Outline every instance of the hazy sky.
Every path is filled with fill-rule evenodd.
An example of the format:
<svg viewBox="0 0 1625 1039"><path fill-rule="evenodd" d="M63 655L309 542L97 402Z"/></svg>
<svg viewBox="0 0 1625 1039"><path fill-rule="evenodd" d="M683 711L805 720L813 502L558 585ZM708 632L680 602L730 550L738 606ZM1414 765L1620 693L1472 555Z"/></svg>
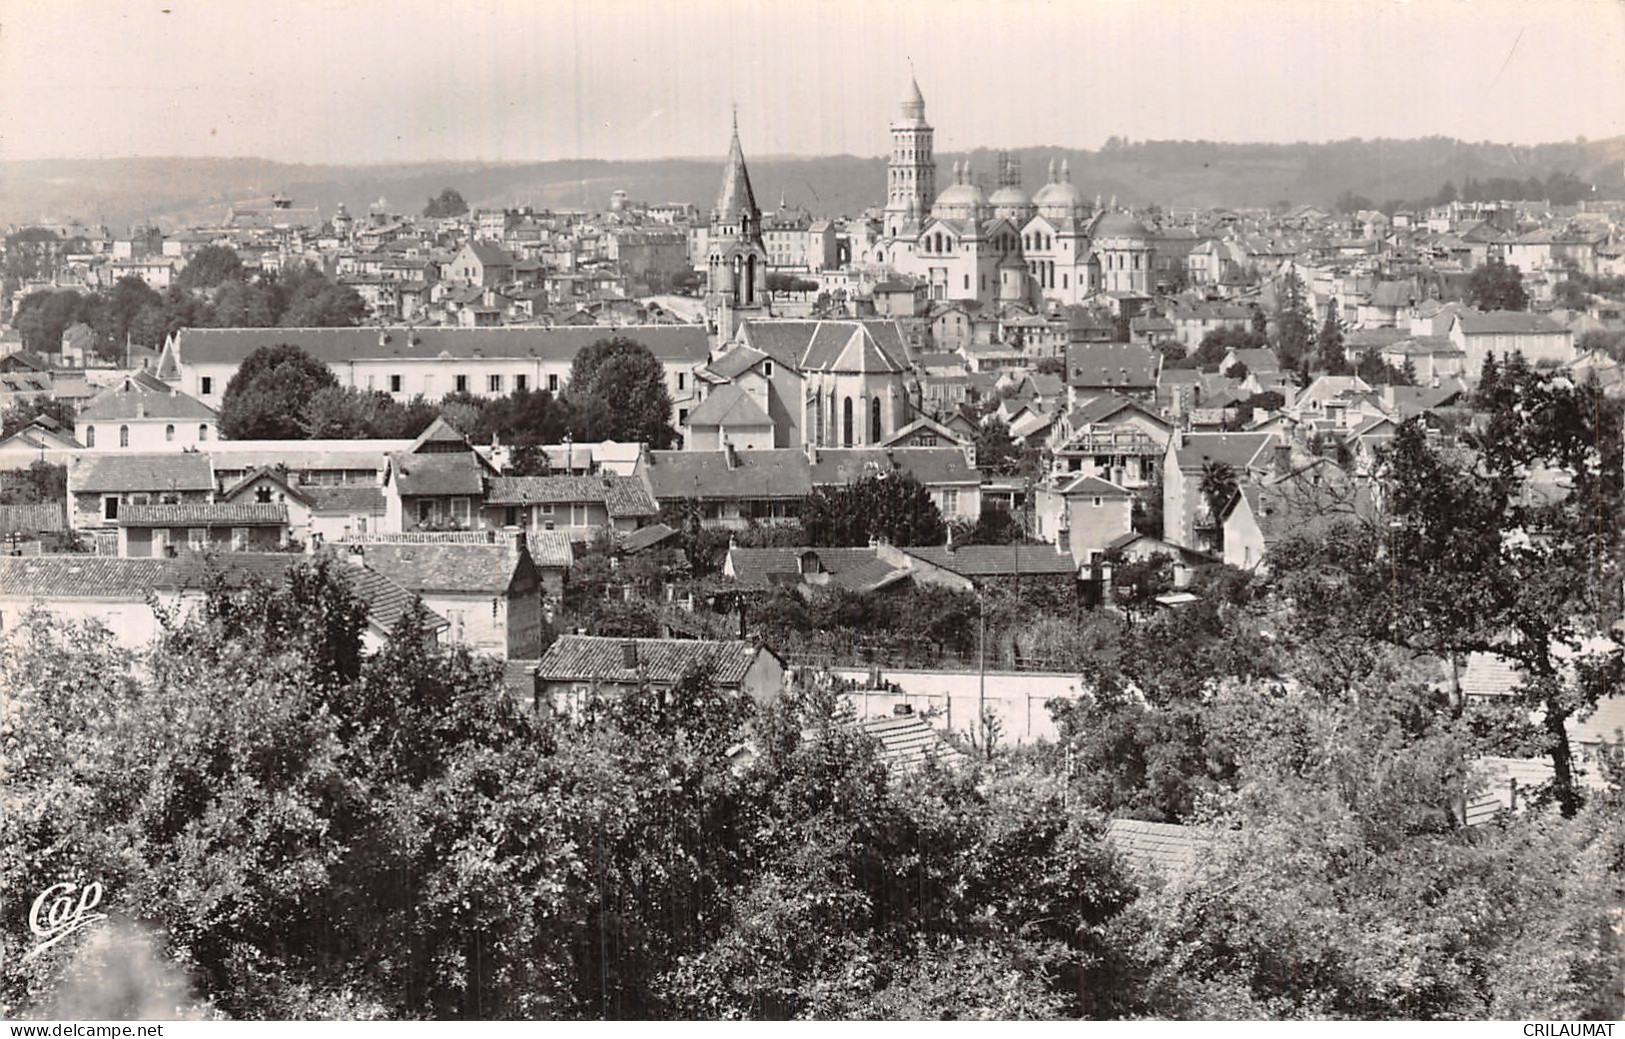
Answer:
<svg viewBox="0 0 1625 1039"><path fill-rule="evenodd" d="M245 156L308 162L717 156L725 150L730 103L737 100L746 154L884 153L886 128L913 64L941 149L1045 145L1097 148L1107 137L1278 141L1434 135L1523 143L1625 134L1625 3L1620 0L771 0L139 0L0 0L0 158L109 157L128 155Z"/></svg>

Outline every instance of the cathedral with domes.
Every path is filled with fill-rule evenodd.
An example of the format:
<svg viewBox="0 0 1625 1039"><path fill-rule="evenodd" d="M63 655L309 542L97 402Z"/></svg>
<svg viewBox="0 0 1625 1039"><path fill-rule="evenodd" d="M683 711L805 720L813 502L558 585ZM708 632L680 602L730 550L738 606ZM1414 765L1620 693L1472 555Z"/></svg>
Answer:
<svg viewBox="0 0 1625 1039"><path fill-rule="evenodd" d="M888 169L887 197L879 230L854 257L862 263L886 268L925 283L931 300L974 301L991 307L1007 304L1079 303L1102 291L1149 293L1154 283L1155 250L1151 232L1129 213L1091 204L1072 182L1068 162L1051 160L1046 183L1030 198L1022 188L1019 161L1000 155L996 188L989 197L976 183L968 160L953 163L951 182L937 194L932 126L926 120L924 98L912 76L891 128L892 146Z"/></svg>

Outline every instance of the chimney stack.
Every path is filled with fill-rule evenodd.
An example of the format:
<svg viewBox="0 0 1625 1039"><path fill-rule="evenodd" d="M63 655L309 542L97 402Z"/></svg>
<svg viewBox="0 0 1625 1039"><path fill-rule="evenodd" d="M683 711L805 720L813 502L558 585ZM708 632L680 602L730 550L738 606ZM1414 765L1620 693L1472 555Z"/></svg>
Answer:
<svg viewBox="0 0 1625 1039"><path fill-rule="evenodd" d="M725 456L725 460L728 470L733 471L739 467L739 461L736 449L730 441L724 439L722 443L722 448Z"/></svg>
<svg viewBox="0 0 1625 1039"><path fill-rule="evenodd" d="M1278 442L1274 445L1273 460L1273 469L1276 476L1287 476L1292 470L1291 446L1287 443Z"/></svg>
<svg viewBox="0 0 1625 1039"><path fill-rule="evenodd" d="M629 638L622 641L622 655L623 667L628 670L636 670L639 665L638 648L635 640Z"/></svg>

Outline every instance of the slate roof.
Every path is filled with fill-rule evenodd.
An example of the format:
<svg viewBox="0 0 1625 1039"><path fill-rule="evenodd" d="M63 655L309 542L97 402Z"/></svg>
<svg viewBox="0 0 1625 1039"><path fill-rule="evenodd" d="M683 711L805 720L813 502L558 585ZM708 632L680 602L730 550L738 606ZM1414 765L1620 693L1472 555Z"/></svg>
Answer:
<svg viewBox="0 0 1625 1039"><path fill-rule="evenodd" d="M287 508L285 504L188 502L179 504L128 504L121 509L118 522L121 527L139 527L284 526L289 522Z"/></svg>
<svg viewBox="0 0 1625 1039"><path fill-rule="evenodd" d="M688 422L691 428L704 427L766 427L772 425L772 420L752 396L736 384L722 385L707 395L700 405L690 413Z"/></svg>
<svg viewBox="0 0 1625 1039"><path fill-rule="evenodd" d="M505 594L520 573L522 557L508 544L414 543L389 543L367 542L363 551L364 564L417 594L456 593L499 596Z"/></svg>
<svg viewBox="0 0 1625 1039"><path fill-rule="evenodd" d="M1275 351L1267 347L1260 348L1247 348L1235 349L1231 351L1237 360L1246 366L1249 372L1255 372L1262 373L1280 371L1280 363Z"/></svg>
<svg viewBox="0 0 1625 1039"><path fill-rule="evenodd" d="M736 546L729 549L728 555L736 582L747 587L764 588L801 581L800 560L805 553L815 553L821 571L830 574L833 579L844 573L865 567L878 561L877 549L866 547L782 547L746 548Z"/></svg>
<svg viewBox="0 0 1625 1039"><path fill-rule="evenodd" d="M76 417L77 423L115 422L142 419L149 420L216 421L218 413L206 404L165 384L150 385L157 380L128 377L119 383L100 392L81 407Z"/></svg>
<svg viewBox="0 0 1625 1039"><path fill-rule="evenodd" d="M332 513L377 515L386 512L386 504L382 488L376 485L349 484L345 485L302 485L296 490L308 500L310 509L317 513Z"/></svg>
<svg viewBox="0 0 1625 1039"><path fill-rule="evenodd" d="M926 486L950 484L980 483L980 473L968 463L963 451L957 447L899 448L820 448L810 468L810 478L813 486L840 486L859 481L870 473L896 471L910 474Z"/></svg>
<svg viewBox="0 0 1625 1039"><path fill-rule="evenodd" d="M709 335L701 325L636 325L616 327L591 326L542 328L533 326L494 328L415 327L183 329L176 335L176 351L183 364L239 364L258 347L286 343L297 345L317 359L332 365L371 359L501 358L570 361L584 348L601 339L620 335L642 343L662 362L702 364L709 356Z"/></svg>
<svg viewBox="0 0 1625 1039"><path fill-rule="evenodd" d="M1455 317L1465 334L1563 334L1568 330L1545 315L1527 312L1511 311L1498 311L1482 312L1470 309L1462 309Z"/></svg>
<svg viewBox="0 0 1625 1039"><path fill-rule="evenodd" d="M297 501L309 505L308 499L290 479L284 471L275 467L265 466L246 472L222 491L215 501L225 503L243 494L254 484L263 478L282 488L283 493Z"/></svg>
<svg viewBox="0 0 1625 1039"><path fill-rule="evenodd" d="M690 667L708 673L722 687L739 686L756 657L767 650L747 641L688 640L678 639L629 639L573 635L562 635L550 646L538 665L538 672L545 681L585 681L597 678L616 683L635 683L641 675L653 684L666 685L675 683ZM623 644L628 642L636 644L639 669L625 669Z"/></svg>
<svg viewBox="0 0 1625 1039"><path fill-rule="evenodd" d="M736 450L737 468L729 469L725 452L675 451L650 451L643 471L656 499L663 501L689 498L710 499L751 499L802 498L812 492L811 468L805 453L798 449Z"/></svg>
<svg viewBox="0 0 1625 1039"><path fill-rule="evenodd" d="M79 457L68 469L68 486L72 493L123 492L213 491L214 483L210 455L191 452L136 453L107 452Z"/></svg>
<svg viewBox="0 0 1625 1039"><path fill-rule="evenodd" d="M213 459L216 470L249 471L265 468L281 468L292 471L341 470L372 470L379 473L385 471L391 454L409 450L413 441L402 439L383 440L243 441L212 441L201 451Z"/></svg>
<svg viewBox="0 0 1625 1039"><path fill-rule="evenodd" d="M602 473L590 476L559 475L522 477L491 477L486 498L486 505L603 503L612 518L652 516L658 514L659 506L639 478Z"/></svg>
<svg viewBox="0 0 1625 1039"><path fill-rule="evenodd" d="M1077 565L1070 554L1060 552L1052 545L965 545L949 550L946 546L906 547L901 549L906 554L972 579L1009 576L1068 575L1076 573Z"/></svg>
<svg viewBox="0 0 1625 1039"><path fill-rule="evenodd" d="M1176 449L1176 461L1181 469L1199 470L1209 461L1227 464L1239 472L1248 468L1261 453L1267 453L1278 440L1274 435L1267 433L1202 433L1186 435L1183 445Z"/></svg>
<svg viewBox="0 0 1625 1039"><path fill-rule="evenodd" d="M767 358L766 354L746 346L738 346L713 360L708 366L710 371L725 379L734 379Z"/></svg>
<svg viewBox="0 0 1625 1039"><path fill-rule="evenodd" d="M398 454L394 456L392 473L397 493L402 496L436 496L453 495L478 497L485 492L484 478L488 467L477 453L470 451L444 454Z"/></svg>
<svg viewBox="0 0 1625 1039"><path fill-rule="evenodd" d="M1356 481L1331 462L1319 460L1287 476L1263 485L1244 483L1238 488L1240 493L1233 503L1245 500L1266 544L1271 545L1289 535L1313 534L1346 522L1375 518L1376 506L1369 485Z"/></svg>
<svg viewBox="0 0 1625 1039"><path fill-rule="evenodd" d="M1083 475L1059 488L1059 493L1068 496L1078 496L1083 497L1098 496L1106 498L1133 498L1133 493L1125 488L1095 476Z"/></svg>
<svg viewBox="0 0 1625 1039"><path fill-rule="evenodd" d="M1086 343L1069 346L1066 359L1068 384L1075 387L1126 387L1151 388L1155 386L1160 365L1160 354L1145 346L1119 343Z"/></svg>
<svg viewBox="0 0 1625 1039"><path fill-rule="evenodd" d="M65 503L60 501L28 504L0 504L0 536L14 534L32 534L61 532L66 529Z"/></svg>
<svg viewBox="0 0 1625 1039"><path fill-rule="evenodd" d="M228 585L242 585L254 577L273 583L283 582L290 568L307 562L306 557L281 553L232 552L209 556L189 555L174 559L129 559L79 554L0 558L0 589L9 596L48 599L107 599L142 603L153 590L178 591L207 589L212 573L220 573ZM369 621L386 633L400 620L415 597L390 579L365 567L344 565L335 568L367 606ZM431 631L447 628L446 620L430 610L427 619Z"/></svg>
<svg viewBox="0 0 1625 1039"><path fill-rule="evenodd" d="M476 240L468 243L467 247L482 266L513 266L515 259L503 249L495 244L484 240Z"/></svg>
<svg viewBox="0 0 1625 1039"><path fill-rule="evenodd" d="M887 320L805 321L763 321L746 321L741 327L741 338L744 344L800 371L883 372L903 372L908 354L896 322Z"/></svg>
<svg viewBox="0 0 1625 1039"><path fill-rule="evenodd" d="M655 523L636 530L626 535L621 544L622 551L632 554L654 547L677 534L677 531L663 523Z"/></svg>
<svg viewBox="0 0 1625 1039"><path fill-rule="evenodd" d="M1111 393L1104 393L1086 400L1070 413L1067 419L1074 429L1101 422L1126 409L1133 409L1162 426L1172 428L1170 423L1137 401ZM1201 381L1193 378L1192 382Z"/></svg>

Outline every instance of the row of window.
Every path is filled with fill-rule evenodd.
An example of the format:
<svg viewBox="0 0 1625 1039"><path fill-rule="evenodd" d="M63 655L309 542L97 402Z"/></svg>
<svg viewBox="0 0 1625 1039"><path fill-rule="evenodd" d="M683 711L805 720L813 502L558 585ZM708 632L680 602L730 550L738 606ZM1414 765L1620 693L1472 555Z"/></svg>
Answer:
<svg viewBox="0 0 1625 1039"><path fill-rule="evenodd" d="M85 446L92 449L96 446L97 433L95 426L86 426ZM120 425L119 430L119 444L121 448L130 446L130 431L128 425ZM209 433L209 426L205 424L199 424L197 440L207 441ZM175 439L176 429L175 424L167 424L165 430L165 440L171 442Z"/></svg>

